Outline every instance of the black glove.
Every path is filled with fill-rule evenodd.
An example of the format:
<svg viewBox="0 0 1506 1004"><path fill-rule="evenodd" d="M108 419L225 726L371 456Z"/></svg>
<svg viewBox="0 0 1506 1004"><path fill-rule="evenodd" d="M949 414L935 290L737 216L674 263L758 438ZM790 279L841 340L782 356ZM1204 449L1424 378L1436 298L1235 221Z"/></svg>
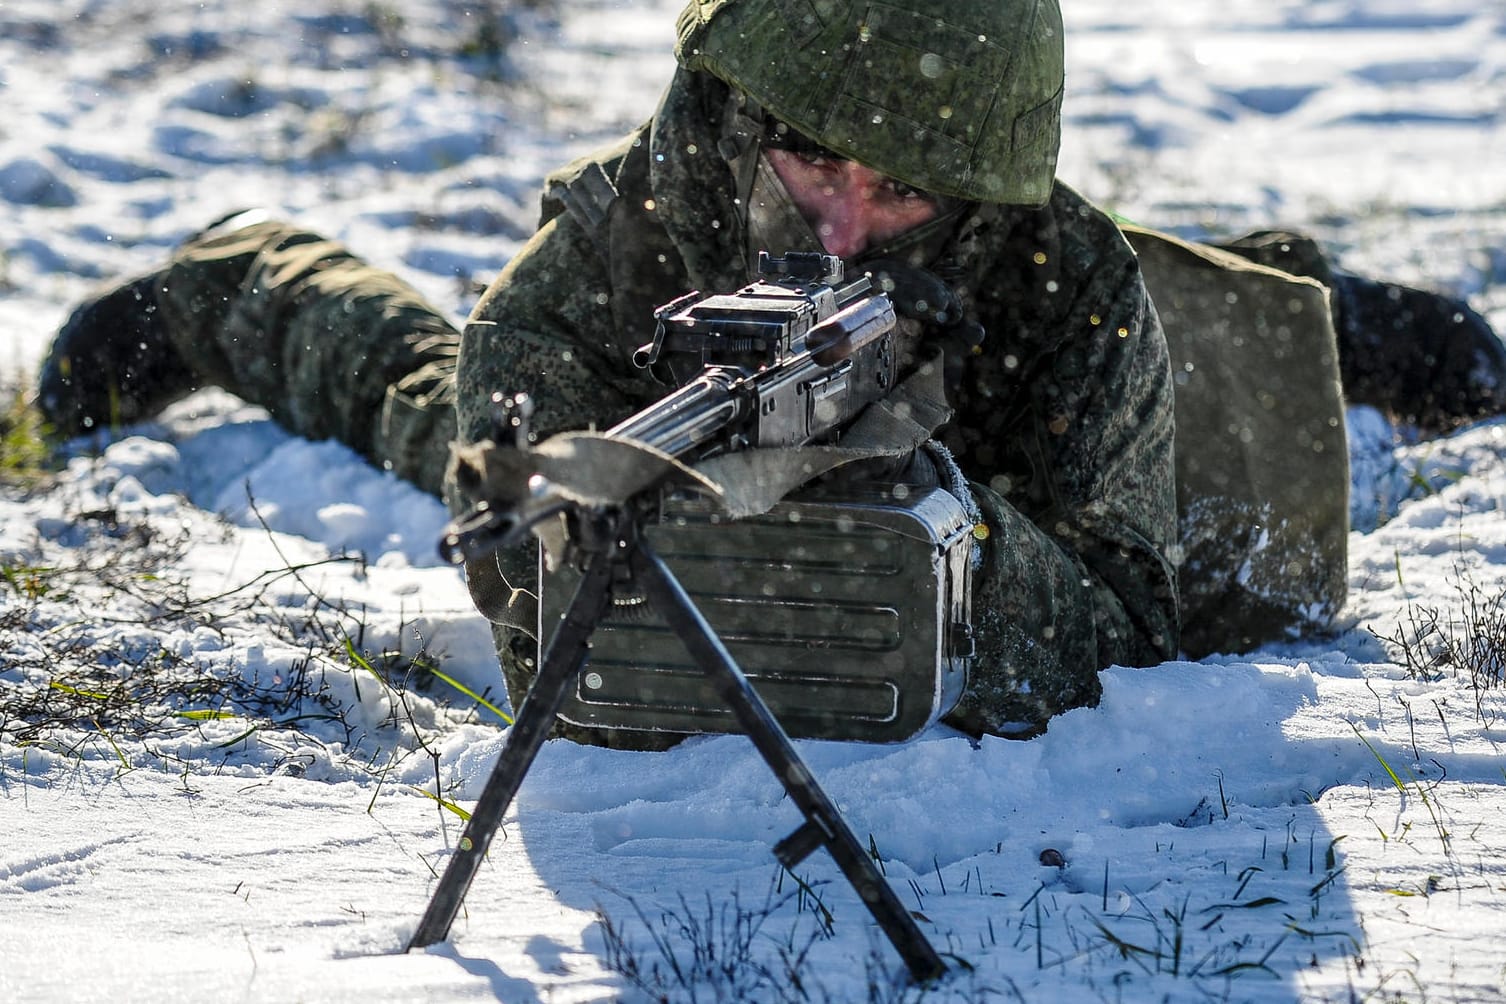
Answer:
<svg viewBox="0 0 1506 1004"><path fill-rule="evenodd" d="M862 266L875 287L889 294L898 316L917 323L921 336L917 351L927 343L933 343L943 350L945 375L949 388L959 384L967 358L979 352L986 333L981 324L967 313L966 306L956 292L934 273L894 259L880 259Z"/></svg>

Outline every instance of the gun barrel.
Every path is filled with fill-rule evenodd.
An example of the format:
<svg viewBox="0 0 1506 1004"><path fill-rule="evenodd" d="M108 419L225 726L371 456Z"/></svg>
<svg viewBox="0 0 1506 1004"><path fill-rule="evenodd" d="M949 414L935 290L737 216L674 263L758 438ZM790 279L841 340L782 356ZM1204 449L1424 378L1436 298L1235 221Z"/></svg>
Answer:
<svg viewBox="0 0 1506 1004"><path fill-rule="evenodd" d="M734 384L740 374L734 369L714 367L705 371L694 380L644 411L640 412L607 430L606 435L618 438L629 438L676 457L683 457L697 446L716 437L719 433L741 421L749 404L748 398L735 392Z"/></svg>

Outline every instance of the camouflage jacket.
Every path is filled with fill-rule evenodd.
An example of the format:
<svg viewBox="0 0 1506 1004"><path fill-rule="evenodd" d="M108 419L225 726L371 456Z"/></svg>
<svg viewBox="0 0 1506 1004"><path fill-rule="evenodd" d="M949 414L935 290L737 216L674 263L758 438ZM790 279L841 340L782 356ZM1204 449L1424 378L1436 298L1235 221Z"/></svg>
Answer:
<svg viewBox="0 0 1506 1004"><path fill-rule="evenodd" d="M973 585L978 658L965 696L949 720L972 733L1028 734L1060 710L1097 702L1101 667L1154 664L1177 654L1179 634L1175 569L1168 557L1176 534L1172 390L1166 343L1132 250L1110 219L1060 183L1043 209L980 206L958 221L931 265L952 282L989 334L954 393L954 420L939 433L966 473L990 529ZM608 426L661 397L666 390L632 365L630 354L653 336L652 308L690 290L729 291L746 283L751 273L726 163L716 149L724 93L713 80L681 71L651 122L610 148L557 172L545 196L543 226L487 291L464 330L457 373L457 413L462 441L486 436L489 396L497 389L528 391L536 399L538 432ZM515 699L531 671L532 649L517 626L500 629L503 663ZM524 556L502 563L512 585L529 589L534 573Z"/></svg>

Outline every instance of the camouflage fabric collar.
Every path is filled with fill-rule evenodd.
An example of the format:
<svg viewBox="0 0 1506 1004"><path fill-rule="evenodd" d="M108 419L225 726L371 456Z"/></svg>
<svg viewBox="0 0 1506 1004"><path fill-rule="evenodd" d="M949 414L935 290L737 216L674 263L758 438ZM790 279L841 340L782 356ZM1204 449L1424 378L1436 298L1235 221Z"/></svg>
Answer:
<svg viewBox="0 0 1506 1004"><path fill-rule="evenodd" d="M694 286L704 291L728 291L741 287L751 272L751 264L747 259L744 227L729 166L718 149L727 88L713 77L681 68L677 71L656 112L650 134L650 183L656 217L677 247Z"/></svg>

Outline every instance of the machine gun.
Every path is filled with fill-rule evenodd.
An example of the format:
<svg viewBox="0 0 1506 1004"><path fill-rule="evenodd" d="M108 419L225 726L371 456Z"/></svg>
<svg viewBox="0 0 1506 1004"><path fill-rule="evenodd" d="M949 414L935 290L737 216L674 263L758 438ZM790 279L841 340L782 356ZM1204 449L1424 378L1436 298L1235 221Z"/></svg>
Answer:
<svg viewBox="0 0 1506 1004"><path fill-rule="evenodd" d="M692 293L660 308L655 342L638 350L638 364L652 367L665 352L698 356L704 367L695 380L603 434L565 442L567 446L589 445L627 463L613 469L611 491L565 483L582 464L581 453L532 447L526 396L498 400L494 437L486 452L502 473L489 479L484 501L445 530L441 551L452 562L473 561L537 535L556 550L550 563L578 574L568 604L546 621L553 626L536 675L453 855L408 948L423 947L444 940L503 816L588 662L593 637L617 598L630 593L664 620L737 728L749 736L804 817L804 823L773 849L779 862L790 870L821 846L827 849L917 979L937 977L946 968L795 750L789 736L643 530L663 504L664 485L689 471L683 464L749 448L792 447L829 441L867 405L886 396L898 378L894 306L864 278L843 285L842 263L835 256L791 254L779 259L760 254L761 279L733 294L705 297Z"/></svg>
<svg viewBox="0 0 1506 1004"><path fill-rule="evenodd" d="M887 295L873 290L866 275L841 285L844 267L837 256L792 252L779 259L760 252L761 279L734 293L706 296L691 292L658 309L655 341L636 350L634 364L648 370L668 353L693 362L700 373L679 389L603 433L603 439L630 442L688 465L722 453L752 448L788 448L830 440L867 405L886 396L896 381L895 311ZM496 504L508 485L477 487L484 500L446 528L440 552L455 564L487 555L528 527L560 510L567 486L538 484L525 495ZM516 438L516 425L528 418L494 395L493 443Z"/></svg>

